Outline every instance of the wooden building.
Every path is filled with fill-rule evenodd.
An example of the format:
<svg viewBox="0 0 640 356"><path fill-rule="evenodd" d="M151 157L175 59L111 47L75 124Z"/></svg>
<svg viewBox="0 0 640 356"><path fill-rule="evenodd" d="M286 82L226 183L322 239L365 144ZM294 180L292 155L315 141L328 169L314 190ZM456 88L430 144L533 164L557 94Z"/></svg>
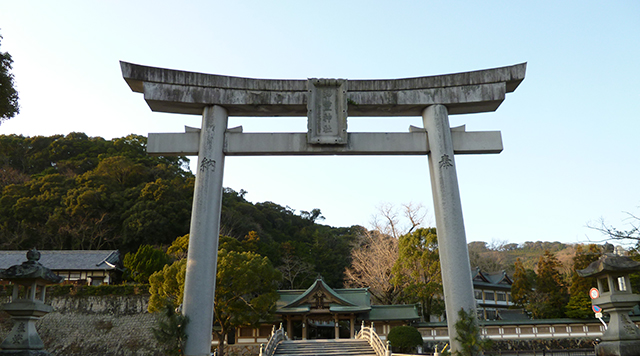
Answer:
<svg viewBox="0 0 640 356"><path fill-rule="evenodd" d="M262 342L270 331L272 325L283 324L290 339L328 339L353 338L359 329L363 321L369 326L373 321L379 336L387 335L393 326L406 325L420 320L419 308L418 304L404 305L371 305L370 294L367 288L332 289L319 277L307 290L278 290L280 298L276 305L276 322L256 329L240 328L235 335L237 343L245 343Z"/></svg>
<svg viewBox="0 0 640 356"><path fill-rule="evenodd" d="M114 280L122 271L121 257L118 250L40 250L41 256L39 262L46 267L50 269L56 274L63 277L67 281L79 284L97 285L106 284L112 284ZM26 250L20 250L16 251L0 251L0 269L5 269L13 265L18 265L26 261Z"/></svg>
<svg viewBox="0 0 640 356"><path fill-rule="evenodd" d="M478 317L481 320L496 320L500 319L500 312L508 309L513 306L511 295L511 286L513 282L510 278L504 271L496 273L489 273L483 272L477 267L474 272L472 270L474 293L477 307Z"/></svg>

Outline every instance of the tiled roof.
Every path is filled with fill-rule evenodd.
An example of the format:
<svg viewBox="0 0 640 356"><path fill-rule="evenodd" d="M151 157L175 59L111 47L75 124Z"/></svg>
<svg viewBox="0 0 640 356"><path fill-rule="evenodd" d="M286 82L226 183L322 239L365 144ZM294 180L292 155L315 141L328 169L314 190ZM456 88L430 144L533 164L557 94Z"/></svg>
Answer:
<svg viewBox="0 0 640 356"><path fill-rule="evenodd" d="M277 309L276 314L303 314L308 312L312 309L309 304L309 297L321 290L330 295L334 302L328 304L329 312L340 313L365 313L362 317L366 320L379 321L386 320L420 320L417 305L371 305L368 289L362 288L332 289L321 279L317 279L307 290L281 290L277 292L280 294L280 299L277 303Z"/></svg>
<svg viewBox="0 0 640 356"><path fill-rule="evenodd" d="M118 250L46 250L40 251L41 255L39 262L44 266L54 271L69 270L80 270L84 271L93 270L114 270L118 268L120 258L120 254ZM23 262L27 261L25 249L20 251L0 251L0 269L5 269Z"/></svg>
<svg viewBox="0 0 640 356"><path fill-rule="evenodd" d="M370 298L367 289L331 289L320 277L307 290L282 290L278 291L280 298L277 304L277 314L294 314L301 313L311 310L307 301L311 295L319 291L324 291L333 301L328 306L331 312L366 312L370 310Z"/></svg>
<svg viewBox="0 0 640 356"><path fill-rule="evenodd" d="M477 266L475 270L476 271L472 271L473 277L473 285L486 285L501 286L510 287L513 283L509 276L504 271L495 273L490 273L482 272Z"/></svg>
<svg viewBox="0 0 640 356"><path fill-rule="evenodd" d="M373 321L407 320L419 320L420 316L418 311L418 307L415 303L411 305L372 305L368 320Z"/></svg>

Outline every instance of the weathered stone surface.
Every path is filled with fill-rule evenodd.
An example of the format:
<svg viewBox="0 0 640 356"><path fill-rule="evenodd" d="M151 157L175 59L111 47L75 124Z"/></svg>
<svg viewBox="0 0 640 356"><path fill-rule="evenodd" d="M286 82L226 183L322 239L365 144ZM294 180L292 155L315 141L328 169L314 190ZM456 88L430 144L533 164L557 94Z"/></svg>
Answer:
<svg viewBox="0 0 640 356"><path fill-rule="evenodd" d="M307 142L310 144L319 144L342 145L347 144L347 102L346 95L348 81L340 79L308 79L308 86L307 110L308 120L308 125Z"/></svg>
<svg viewBox="0 0 640 356"><path fill-rule="evenodd" d="M133 91L144 93L144 97L152 111L201 115L205 106L216 105L224 106L230 116L307 116L307 103L308 97L307 80L280 80L244 78L182 71L138 65L120 61L123 77ZM461 73L413 78L378 80L348 80L347 100L349 116L419 116L426 105L442 104L447 106L449 115L494 111L504 99L506 93L513 92L525 77L526 62L518 65Z"/></svg>
<svg viewBox="0 0 640 356"><path fill-rule="evenodd" d="M425 155L429 153L429 146L426 131L422 131L403 133L348 133L348 145L330 146L312 145L307 142L307 134L301 133L256 133L226 132L225 137L224 153L229 156L296 155ZM147 150L150 155L198 155L199 143L199 132L187 132L185 133L150 133L148 139ZM484 131L476 132L452 131L454 154L461 154L500 153L503 148L500 131Z"/></svg>
<svg viewBox="0 0 640 356"><path fill-rule="evenodd" d="M78 297L71 296L50 298L55 310L43 317L35 324L44 343L45 348L51 355L80 356L157 356L164 355L161 348L153 337L152 328L157 327L157 314L147 313L148 296L128 296ZM4 338L9 333L10 323L6 314L0 314L0 337Z"/></svg>
<svg viewBox="0 0 640 356"><path fill-rule="evenodd" d="M607 253L597 260L591 263L587 268L575 271L582 277L599 276L607 273L608 272L625 272L629 273L637 271L640 271L640 262L632 260L631 258L614 254L609 254Z"/></svg>
<svg viewBox="0 0 640 356"><path fill-rule="evenodd" d="M127 315L137 315L146 313L148 305L148 297L120 296L108 296L110 297L87 296L83 297L69 296L52 297L49 301L55 312L61 314L76 314L80 313L89 315L93 314L106 315L116 315L120 316Z"/></svg>
<svg viewBox="0 0 640 356"><path fill-rule="evenodd" d="M225 156L223 151L224 139L228 117L225 108L218 106L206 107L203 114L199 145L198 170L195 183L186 271L182 312L189 320L185 328L188 338L184 349L186 355L206 355L210 351L212 336L213 314L213 303L215 292L218 243L221 209L223 176Z"/></svg>
<svg viewBox="0 0 640 356"><path fill-rule="evenodd" d="M259 355L260 351L260 346L256 344L249 345L236 344L232 345L225 345L225 354L228 356L255 356Z"/></svg>
<svg viewBox="0 0 640 356"><path fill-rule="evenodd" d="M431 151L428 157L438 236L438 247L441 266L442 281L449 334L451 338L451 345L453 353L461 348L454 325L459 319L458 312L462 309L475 315L476 305L473 289L469 258L457 177L452 136L446 107L442 105L434 105L426 108L422 113L424 126L427 131Z"/></svg>

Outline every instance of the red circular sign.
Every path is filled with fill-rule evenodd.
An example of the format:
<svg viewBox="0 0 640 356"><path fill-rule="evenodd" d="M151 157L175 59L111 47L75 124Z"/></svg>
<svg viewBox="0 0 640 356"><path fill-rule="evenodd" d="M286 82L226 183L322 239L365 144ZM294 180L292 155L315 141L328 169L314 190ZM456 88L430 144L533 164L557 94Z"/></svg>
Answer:
<svg viewBox="0 0 640 356"><path fill-rule="evenodd" d="M599 290L596 288L591 288L589 292L589 296L593 299L599 298Z"/></svg>

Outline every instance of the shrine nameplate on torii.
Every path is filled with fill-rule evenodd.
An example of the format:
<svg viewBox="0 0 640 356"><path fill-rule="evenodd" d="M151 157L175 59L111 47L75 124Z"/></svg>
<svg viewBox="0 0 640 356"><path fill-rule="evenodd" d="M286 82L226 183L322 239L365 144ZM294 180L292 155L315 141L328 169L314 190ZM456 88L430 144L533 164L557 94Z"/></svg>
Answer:
<svg viewBox="0 0 640 356"><path fill-rule="evenodd" d="M190 318L185 355L209 355L213 314L218 239L224 156L291 155L428 155L442 270L444 295L453 352L458 349L454 325L459 309L474 310L475 306L455 165L454 154L473 154L498 153L503 150L500 132L466 132L464 126L450 129L448 115L496 111L508 92L513 92L524 79L526 64L455 74L391 80L355 80L333 79L281 80L256 79L187 72L143 66L121 62L123 77L133 91L142 93L152 111L172 113L202 115L202 129L187 128L185 133L149 133L147 149L150 155L199 155L192 215L183 308L183 313ZM227 128L228 116L263 117L308 116L308 131L304 133L242 133L242 127ZM347 133L348 116L381 117L422 116L424 128L410 127L409 132L377 133Z"/></svg>

